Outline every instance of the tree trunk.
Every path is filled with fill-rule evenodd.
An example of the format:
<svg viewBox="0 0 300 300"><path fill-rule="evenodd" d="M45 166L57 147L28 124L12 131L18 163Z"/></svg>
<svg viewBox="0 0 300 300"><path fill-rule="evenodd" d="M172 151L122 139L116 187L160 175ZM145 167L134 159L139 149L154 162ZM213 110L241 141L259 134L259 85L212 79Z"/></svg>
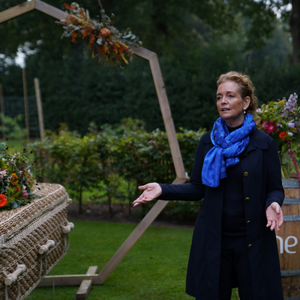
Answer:
<svg viewBox="0 0 300 300"><path fill-rule="evenodd" d="M79 191L78 199L79 207L79 212L78 210L79 214L81 214L83 213L82 204L82 186L80 186Z"/></svg>
<svg viewBox="0 0 300 300"><path fill-rule="evenodd" d="M292 0L292 7L290 23L290 27L292 39L293 47L293 52L292 56L294 65L295 64L299 64L300 62L300 12L300 1L298 0Z"/></svg>

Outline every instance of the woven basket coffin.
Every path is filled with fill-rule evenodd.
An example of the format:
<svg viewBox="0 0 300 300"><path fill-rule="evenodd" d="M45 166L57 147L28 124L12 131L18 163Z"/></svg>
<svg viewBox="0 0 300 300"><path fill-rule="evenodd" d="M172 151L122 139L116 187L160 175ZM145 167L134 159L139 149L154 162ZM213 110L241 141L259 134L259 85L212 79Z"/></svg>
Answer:
<svg viewBox="0 0 300 300"><path fill-rule="evenodd" d="M69 246L68 233L74 224L67 222L67 207L70 201L67 193L64 187L58 184L47 184L43 183L36 186L35 194L41 197L22 207L8 211L0 211L0 300L17 300L24 299L38 284L44 275L45 276L65 254Z"/></svg>

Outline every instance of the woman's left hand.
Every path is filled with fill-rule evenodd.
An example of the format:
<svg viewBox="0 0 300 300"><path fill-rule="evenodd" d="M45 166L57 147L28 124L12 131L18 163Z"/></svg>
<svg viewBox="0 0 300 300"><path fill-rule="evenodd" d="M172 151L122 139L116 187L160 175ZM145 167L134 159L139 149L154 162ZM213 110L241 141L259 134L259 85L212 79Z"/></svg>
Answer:
<svg viewBox="0 0 300 300"><path fill-rule="evenodd" d="M279 231L281 226L283 222L283 215L282 210L280 206L277 202L273 202L267 207L266 212L267 223L266 227L270 227L271 232L276 226L276 230Z"/></svg>

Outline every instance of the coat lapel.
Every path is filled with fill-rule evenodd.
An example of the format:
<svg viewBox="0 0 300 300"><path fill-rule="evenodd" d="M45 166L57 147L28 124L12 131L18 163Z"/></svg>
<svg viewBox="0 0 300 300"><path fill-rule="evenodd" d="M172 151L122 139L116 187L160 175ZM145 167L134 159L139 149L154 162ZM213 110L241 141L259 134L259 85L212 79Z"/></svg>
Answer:
<svg viewBox="0 0 300 300"><path fill-rule="evenodd" d="M267 139L264 139L262 135L259 134L259 129L256 128L255 130L250 137L250 141L244 153L243 157L248 155L248 153L256 149L257 148L264 150L268 149L268 144Z"/></svg>

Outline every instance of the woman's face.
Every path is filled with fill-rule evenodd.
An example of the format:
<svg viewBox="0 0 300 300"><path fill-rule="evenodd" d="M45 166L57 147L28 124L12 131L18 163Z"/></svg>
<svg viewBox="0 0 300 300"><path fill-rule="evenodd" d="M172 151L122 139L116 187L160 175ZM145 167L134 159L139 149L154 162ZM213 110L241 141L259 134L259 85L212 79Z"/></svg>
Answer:
<svg viewBox="0 0 300 300"><path fill-rule="evenodd" d="M216 98L217 96L217 106L220 117L224 120L229 127L236 127L242 124L244 120L244 112L248 107L250 103L250 97L247 97L243 100L239 92L239 86L236 82L232 81L226 81L218 86L217 93Z"/></svg>

